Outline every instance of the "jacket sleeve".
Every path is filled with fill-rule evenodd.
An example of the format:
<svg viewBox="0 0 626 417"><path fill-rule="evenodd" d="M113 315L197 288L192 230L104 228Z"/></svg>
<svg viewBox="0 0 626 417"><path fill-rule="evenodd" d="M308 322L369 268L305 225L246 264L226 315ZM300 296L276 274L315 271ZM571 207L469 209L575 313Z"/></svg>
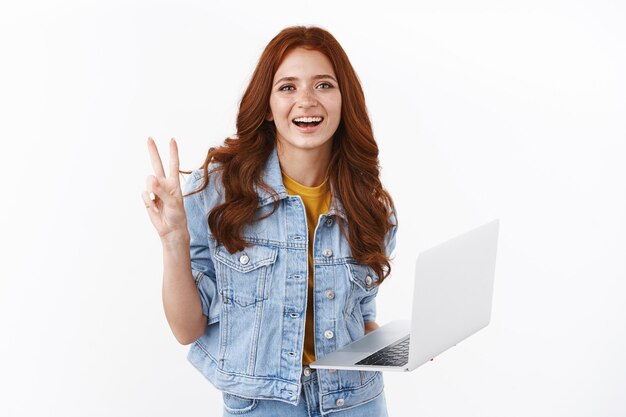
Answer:
<svg viewBox="0 0 626 417"><path fill-rule="evenodd" d="M397 222L397 212L394 206L390 215L390 220L392 227L389 232L387 236L385 242L386 250L386 254L389 258L395 249L396 244Z"/></svg>
<svg viewBox="0 0 626 417"><path fill-rule="evenodd" d="M375 321L376 319L376 299L375 301L376 294L372 294L374 295L369 295L365 297L361 300L361 310L363 317L364 322Z"/></svg>
<svg viewBox="0 0 626 417"><path fill-rule="evenodd" d="M372 295L364 297L361 301L361 309L363 316L365 322L376 320L376 301L375 299L377 291ZM393 208L390 217L390 221L393 225L388 234L385 240L386 254L389 258L394 251L396 243L397 221L395 208Z"/></svg>
<svg viewBox="0 0 626 417"><path fill-rule="evenodd" d="M211 250L209 244L209 232L207 219L208 213L203 191L184 197L184 204L187 220L187 225L190 237L190 253L192 274L200 296L203 314L208 317L208 323L211 324L219 320L219 311L215 270L214 264L211 255ZM183 188L183 196L197 189L202 183L202 176L201 171L194 171L189 177Z"/></svg>

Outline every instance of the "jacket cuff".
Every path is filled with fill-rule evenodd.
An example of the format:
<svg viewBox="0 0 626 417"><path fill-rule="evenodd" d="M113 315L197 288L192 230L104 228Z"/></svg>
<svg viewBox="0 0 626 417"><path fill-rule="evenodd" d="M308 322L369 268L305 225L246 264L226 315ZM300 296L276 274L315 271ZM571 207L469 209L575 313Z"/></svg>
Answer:
<svg viewBox="0 0 626 417"><path fill-rule="evenodd" d="M219 321L219 312L221 301L217 295L216 285L211 282L211 278L201 271L192 268L192 274L201 300L202 312L208 319L208 325Z"/></svg>
<svg viewBox="0 0 626 417"><path fill-rule="evenodd" d="M361 310L364 322L371 321L376 321L376 303L375 296L364 297L361 303Z"/></svg>

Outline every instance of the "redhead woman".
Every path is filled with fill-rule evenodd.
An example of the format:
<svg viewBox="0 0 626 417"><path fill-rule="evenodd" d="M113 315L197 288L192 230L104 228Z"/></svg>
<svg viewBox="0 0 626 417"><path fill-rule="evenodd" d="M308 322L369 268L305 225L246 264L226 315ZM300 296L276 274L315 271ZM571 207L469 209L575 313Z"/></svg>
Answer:
<svg viewBox="0 0 626 417"><path fill-rule="evenodd" d="M150 219L161 239L164 259L163 302L167 320L177 341L190 345L188 359L223 395L223 415L270 416L387 416L381 373L368 371L314 370L307 366L313 361L357 339L377 327L375 301L379 287L390 271L389 256L395 245L397 222L391 197L380 183L378 153L359 80L343 49L331 34L318 27L289 27L273 38L264 50L241 101L238 114L236 135L226 139L221 147L209 149L204 165L191 172L179 171L177 143L171 139L169 175L166 175L154 141L147 139L154 175L149 176L142 196ZM183 188L179 181L179 172L190 174Z"/></svg>

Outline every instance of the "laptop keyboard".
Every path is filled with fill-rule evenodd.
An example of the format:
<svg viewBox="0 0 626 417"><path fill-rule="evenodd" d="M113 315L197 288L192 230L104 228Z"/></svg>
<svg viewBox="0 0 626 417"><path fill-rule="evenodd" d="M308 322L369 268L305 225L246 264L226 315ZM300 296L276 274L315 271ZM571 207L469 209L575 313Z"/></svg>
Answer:
<svg viewBox="0 0 626 417"><path fill-rule="evenodd" d="M370 365L393 366L402 366L408 364L409 349L410 335L407 335L406 337L393 344L386 347L378 351L356 363L358 365Z"/></svg>

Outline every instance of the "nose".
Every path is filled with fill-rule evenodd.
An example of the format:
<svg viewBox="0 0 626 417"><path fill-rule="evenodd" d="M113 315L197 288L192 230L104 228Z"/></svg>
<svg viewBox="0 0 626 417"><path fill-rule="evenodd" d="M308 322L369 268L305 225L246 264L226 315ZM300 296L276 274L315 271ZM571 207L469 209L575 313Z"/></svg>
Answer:
<svg viewBox="0 0 626 417"><path fill-rule="evenodd" d="M315 107L317 105L317 101L314 96L309 90L310 89L302 89L301 92L300 96L298 99L298 107L303 108Z"/></svg>

